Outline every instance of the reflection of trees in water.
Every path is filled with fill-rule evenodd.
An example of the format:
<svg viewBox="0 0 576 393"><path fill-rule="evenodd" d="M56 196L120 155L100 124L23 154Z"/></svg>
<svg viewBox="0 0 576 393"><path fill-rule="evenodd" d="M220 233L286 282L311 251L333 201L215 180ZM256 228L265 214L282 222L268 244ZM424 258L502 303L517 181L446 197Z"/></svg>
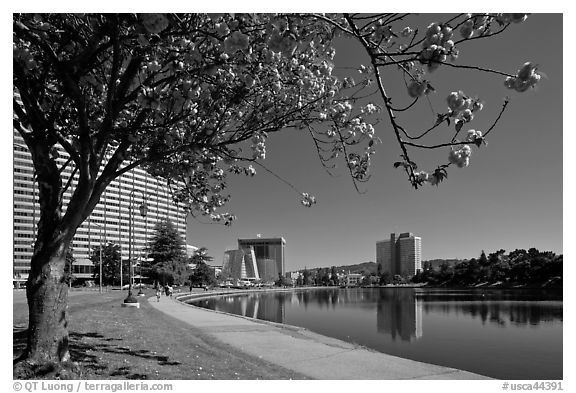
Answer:
<svg viewBox="0 0 576 393"><path fill-rule="evenodd" d="M535 325L557 321L562 321L562 305L548 305L540 303L516 302L508 303L469 303L460 306L462 312L481 319L483 323L489 322L493 322L502 326L506 326L506 321L514 325Z"/></svg>
<svg viewBox="0 0 576 393"><path fill-rule="evenodd" d="M562 301L563 295L561 290L555 289L542 290L526 289L507 290L491 289L468 289L456 290L452 289L448 290L442 289L415 289L414 291L417 297L427 302L448 301L473 301L477 300L520 301Z"/></svg>
<svg viewBox="0 0 576 393"><path fill-rule="evenodd" d="M319 308L323 308L323 307L335 309L336 305L341 302L342 298L338 289L319 289L315 290L296 291L292 295L292 303L303 304L306 309L312 300Z"/></svg>
<svg viewBox="0 0 576 393"><path fill-rule="evenodd" d="M465 314L481 320L483 324L490 323L504 327L509 323L513 325L535 325L557 321L562 321L562 303L556 294L537 291L525 292L488 292L436 293L420 294L419 297L424 300L424 312L441 312L447 314Z"/></svg>
<svg viewBox="0 0 576 393"><path fill-rule="evenodd" d="M339 291L338 289L322 289L316 290L314 292L316 302L320 309L324 307L329 308L331 307L335 309L335 305L338 303Z"/></svg>

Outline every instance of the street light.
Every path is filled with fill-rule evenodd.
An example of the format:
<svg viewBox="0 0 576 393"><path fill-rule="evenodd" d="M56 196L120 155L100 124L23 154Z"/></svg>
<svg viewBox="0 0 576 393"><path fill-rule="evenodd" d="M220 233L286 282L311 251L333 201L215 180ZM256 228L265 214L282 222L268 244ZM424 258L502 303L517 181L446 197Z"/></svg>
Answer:
<svg viewBox="0 0 576 393"><path fill-rule="evenodd" d="M144 217L145 221L145 246L144 250L146 255L145 262L148 262L147 240L147 220L146 216L147 210L147 206L144 205L140 207L140 209L141 215ZM145 296L144 292L142 290L142 271L141 267L142 261L142 253L140 254L139 273L139 287L138 296Z"/></svg>
<svg viewBox="0 0 576 393"><path fill-rule="evenodd" d="M143 261L142 255L140 255L140 261L138 265L139 271L139 287L138 296L145 296L145 294L142 290L142 270L141 265Z"/></svg>
<svg viewBox="0 0 576 393"><path fill-rule="evenodd" d="M146 199L143 192L135 189L132 189L129 195L129 238L128 236L129 253L128 257L129 263L129 279L128 296L124 301L122 305L126 307L129 306L139 308L139 304L137 299L133 296L132 291L133 274L132 251L132 228L133 224L132 207L134 199L134 195L136 191L140 192L142 196L143 202L139 207L139 210L142 217L146 217L148 211L148 207L146 203Z"/></svg>
<svg viewBox="0 0 576 393"><path fill-rule="evenodd" d="M92 224L96 225L99 229L99 281L99 292L102 293L103 283L103 277L102 279L103 272L102 263L103 265L102 250L103 245L102 240L102 226L94 222L90 221L90 224Z"/></svg>

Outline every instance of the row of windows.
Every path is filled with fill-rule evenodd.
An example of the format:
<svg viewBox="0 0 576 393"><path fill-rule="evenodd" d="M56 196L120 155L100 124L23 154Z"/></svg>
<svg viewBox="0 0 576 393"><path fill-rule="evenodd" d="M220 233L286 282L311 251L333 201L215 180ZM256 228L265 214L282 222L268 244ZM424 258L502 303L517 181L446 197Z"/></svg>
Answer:
<svg viewBox="0 0 576 393"><path fill-rule="evenodd" d="M182 206L178 206L171 203L162 201L162 203L152 203L148 202L147 205L149 206L155 207L155 211L151 211L150 214L164 214L177 212L180 210L184 210ZM109 201L104 198L96 207L93 215L102 214L98 211L118 211L120 204L118 203ZM26 184L18 183L14 186L24 188L19 190L14 189L14 194L28 195L32 196L35 195ZM127 213L130 209L130 204L126 201L122 201L122 211ZM64 207L69 203L69 196L65 195L63 199ZM117 207L114 209L110 208L109 205ZM133 205L133 210L138 210ZM28 200L19 200L23 202Z"/></svg>
<svg viewBox="0 0 576 393"><path fill-rule="evenodd" d="M72 267L73 275L74 273L79 274L93 274L94 272L94 266L80 265L73 265Z"/></svg>
<svg viewBox="0 0 576 393"><path fill-rule="evenodd" d="M33 219L33 217L28 218L28 217L24 218L14 218L13 222L14 221L16 223L31 223L31 222Z"/></svg>
<svg viewBox="0 0 576 393"><path fill-rule="evenodd" d="M29 198L15 197L12 199L16 202L27 202L32 203L33 196L32 194L28 195L30 196ZM15 206L16 208L16 203Z"/></svg>
<svg viewBox="0 0 576 393"><path fill-rule="evenodd" d="M34 167L32 163L31 162L23 161L14 161L14 171L17 172L25 173L29 173L34 171ZM32 171L28 170L24 169L26 168L30 168L32 169ZM21 167L23 168L18 168Z"/></svg>
<svg viewBox="0 0 576 393"><path fill-rule="evenodd" d="M159 202L163 203L167 199L169 199L169 193L165 188L160 192L152 191L152 187L149 186L142 189L134 188L145 195L148 203L155 202ZM105 199L119 200L120 193L116 194L110 190L115 189L125 190L126 192L122 193L122 200L127 201L131 199L127 189L129 186L120 187L116 186L112 183L104 195ZM14 167L14 173L21 173L29 175L27 176L14 175L14 180L34 180L33 171L22 168L16 167ZM32 166L26 162L17 164L20 166L32 168ZM30 183L14 183L18 186L29 187ZM135 193L138 195L135 199L141 200L141 194ZM62 180L67 181L68 179L65 175ZM72 187L69 192L72 193ZM67 168L64 173L68 172Z"/></svg>
<svg viewBox="0 0 576 393"><path fill-rule="evenodd" d="M14 194L23 195L28 195L32 196L33 194L28 190L13 190Z"/></svg>
<svg viewBox="0 0 576 393"><path fill-rule="evenodd" d="M14 216L31 216L31 217L35 215L34 211L27 210L21 208L21 206L16 206L15 204L14 209Z"/></svg>
<svg viewBox="0 0 576 393"><path fill-rule="evenodd" d="M26 226L18 225L14 225L14 230L17 231L23 230L26 231L30 230L30 225Z"/></svg>
<svg viewBox="0 0 576 393"><path fill-rule="evenodd" d="M27 176L17 175L13 175L13 179L16 180L21 180L28 181L30 182L26 183L26 186L29 186L31 181L32 183L33 181L33 176Z"/></svg>

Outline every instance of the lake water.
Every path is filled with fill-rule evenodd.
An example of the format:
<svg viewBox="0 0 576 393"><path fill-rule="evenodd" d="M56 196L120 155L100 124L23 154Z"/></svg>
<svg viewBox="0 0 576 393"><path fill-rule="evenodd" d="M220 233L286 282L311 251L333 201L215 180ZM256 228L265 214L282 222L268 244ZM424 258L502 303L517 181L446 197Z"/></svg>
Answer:
<svg viewBox="0 0 576 393"><path fill-rule="evenodd" d="M299 326L324 335L359 344L384 353L424 362L457 368L500 379L525 379L529 380L562 379L563 323L562 291L518 290L451 290L408 288L357 288L351 289L323 288L285 292L262 292L206 299L191 303L202 307L265 320Z"/></svg>

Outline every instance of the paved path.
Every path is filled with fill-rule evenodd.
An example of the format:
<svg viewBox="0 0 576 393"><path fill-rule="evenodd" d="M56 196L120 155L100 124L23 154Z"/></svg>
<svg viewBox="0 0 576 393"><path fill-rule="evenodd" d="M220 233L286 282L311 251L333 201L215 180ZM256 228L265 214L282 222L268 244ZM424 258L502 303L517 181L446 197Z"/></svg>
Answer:
<svg viewBox="0 0 576 393"><path fill-rule="evenodd" d="M472 380L489 378L465 371L405 359L377 352L346 342L317 334L302 328L257 320L199 308L162 296L159 303L155 298L149 298L149 303L155 308L171 316L198 328L221 341L249 354L315 379L332 380L353 379L351 380L386 379L400 380L407 379Z"/></svg>

